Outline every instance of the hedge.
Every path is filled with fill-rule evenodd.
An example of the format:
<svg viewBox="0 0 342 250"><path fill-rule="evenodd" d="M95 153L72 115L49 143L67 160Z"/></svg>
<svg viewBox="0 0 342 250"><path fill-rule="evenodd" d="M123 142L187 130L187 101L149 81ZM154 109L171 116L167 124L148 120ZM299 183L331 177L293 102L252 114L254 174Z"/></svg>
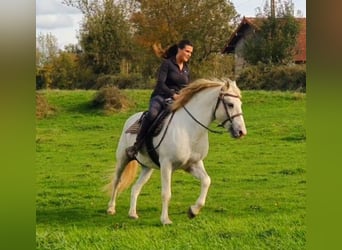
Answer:
<svg viewBox="0 0 342 250"><path fill-rule="evenodd" d="M306 92L306 65L302 64L303 65L287 65L275 66L263 65L249 66L243 69L237 78L238 85L242 89L270 90L293 91Z"/></svg>

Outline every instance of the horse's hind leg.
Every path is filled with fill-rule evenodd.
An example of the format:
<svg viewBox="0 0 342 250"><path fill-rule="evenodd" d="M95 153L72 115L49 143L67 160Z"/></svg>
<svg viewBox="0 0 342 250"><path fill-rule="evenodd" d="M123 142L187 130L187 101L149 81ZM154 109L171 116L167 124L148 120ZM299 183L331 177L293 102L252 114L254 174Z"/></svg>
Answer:
<svg viewBox="0 0 342 250"><path fill-rule="evenodd" d="M163 225L172 224L172 222L169 218L168 214L168 210L169 202L171 198L171 185L172 169L172 165L168 162L164 162L162 163L161 164L161 170L160 168L161 174L161 178L162 190L161 194L162 198L162 208L161 221Z"/></svg>
<svg viewBox="0 0 342 250"><path fill-rule="evenodd" d="M116 205L116 200L118 193L118 187L120 180L122 174L126 165L127 165L128 161L126 158L124 161L120 160L118 160L115 170L115 171L112 183L112 191L111 198L108 204L108 206L107 213L112 215L116 213L115 207Z"/></svg>
<svg viewBox="0 0 342 250"><path fill-rule="evenodd" d="M140 193L143 186L150 178L153 172L153 169L145 167L142 167L142 170L138 179L134 185L133 186L131 192L131 196L129 213L129 217L133 218L134 219L138 219L138 216L136 211L137 199Z"/></svg>
<svg viewBox="0 0 342 250"><path fill-rule="evenodd" d="M193 218L197 215L198 215L200 210L205 204L205 202L207 194L211 181L211 180L206 171L204 167L203 161L199 161L198 163L193 165L189 168L186 170L190 173L195 177L201 181L201 192L195 204L191 206L188 212L188 214L189 218Z"/></svg>

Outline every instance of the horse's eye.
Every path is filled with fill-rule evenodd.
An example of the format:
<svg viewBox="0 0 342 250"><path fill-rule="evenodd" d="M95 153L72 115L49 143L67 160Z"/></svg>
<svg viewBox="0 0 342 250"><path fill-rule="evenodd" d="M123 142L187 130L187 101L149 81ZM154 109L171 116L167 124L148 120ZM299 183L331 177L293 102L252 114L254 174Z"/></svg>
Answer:
<svg viewBox="0 0 342 250"><path fill-rule="evenodd" d="M227 104L229 108L233 108L234 106L234 104L233 103L229 103Z"/></svg>

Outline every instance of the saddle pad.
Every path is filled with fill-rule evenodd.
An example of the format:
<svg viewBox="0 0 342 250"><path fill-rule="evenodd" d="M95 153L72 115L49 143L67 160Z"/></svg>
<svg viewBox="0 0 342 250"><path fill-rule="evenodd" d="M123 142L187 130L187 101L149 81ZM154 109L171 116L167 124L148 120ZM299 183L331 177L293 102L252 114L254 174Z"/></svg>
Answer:
<svg viewBox="0 0 342 250"><path fill-rule="evenodd" d="M138 134L140 128L141 120L142 119L139 119L135 121L125 132L125 133Z"/></svg>

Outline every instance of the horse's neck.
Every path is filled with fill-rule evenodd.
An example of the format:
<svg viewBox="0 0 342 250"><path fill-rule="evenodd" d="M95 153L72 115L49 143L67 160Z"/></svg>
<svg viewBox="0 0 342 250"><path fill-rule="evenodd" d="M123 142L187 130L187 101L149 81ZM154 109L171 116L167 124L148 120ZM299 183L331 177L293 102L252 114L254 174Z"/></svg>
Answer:
<svg viewBox="0 0 342 250"><path fill-rule="evenodd" d="M186 107L193 116L204 125L207 126L213 121L213 115L214 109L216 105L219 93L219 88L215 87L213 87L199 93L195 96L185 105Z"/></svg>

